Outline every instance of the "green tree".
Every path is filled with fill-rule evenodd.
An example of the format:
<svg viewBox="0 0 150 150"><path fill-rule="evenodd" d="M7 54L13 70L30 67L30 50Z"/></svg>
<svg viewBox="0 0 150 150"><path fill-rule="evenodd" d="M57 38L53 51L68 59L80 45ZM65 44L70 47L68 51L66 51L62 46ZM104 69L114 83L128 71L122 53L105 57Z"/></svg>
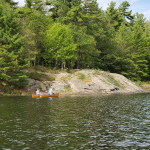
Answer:
<svg viewBox="0 0 150 150"><path fill-rule="evenodd" d="M138 22L133 26L132 39L131 44L133 45L132 49L136 54L136 58L135 56L134 61L138 66L138 68L136 72L137 72L137 78L138 80L142 80L148 77L148 72L149 74L148 67L148 62L147 57L148 53L147 48L145 42L145 35L144 35L142 27L138 24Z"/></svg>
<svg viewBox="0 0 150 150"><path fill-rule="evenodd" d="M30 8L31 9L36 10L42 13L44 12L44 2L41 0L26 0L26 7Z"/></svg>
<svg viewBox="0 0 150 150"><path fill-rule="evenodd" d="M28 53L25 48L25 42L24 44L25 37L20 35L18 32L20 27L19 26L19 18L17 18L17 15L14 9L10 7L10 5L9 4L4 2L0 4L0 48L0 61L1 59L0 69L1 73L0 78L6 82L12 82L17 85L21 87L21 86L25 86L27 82L26 77L20 70L25 68L28 64L27 63L28 60L27 59Z"/></svg>
<svg viewBox="0 0 150 150"><path fill-rule="evenodd" d="M64 25L62 25L59 23L55 23L46 31L45 44L46 52L44 56L44 57L47 61L51 61L52 59L56 60L56 66L57 68L57 64L62 64L62 70L63 68L63 64L66 64L66 61L70 61L70 63L76 60L75 49L76 51L76 46L73 41L72 33L68 26Z"/></svg>
<svg viewBox="0 0 150 150"><path fill-rule="evenodd" d="M56 1L50 0L49 3L53 8L50 9L50 10L55 21L58 21L64 24L69 25L73 32L74 33L73 38L77 46L77 53L78 57L76 65L77 68L93 67L94 57L98 56L100 52L96 49L96 43L95 39L94 34L101 34L99 31L101 30L96 23L97 19L99 20L98 13L98 5L95 0L80 1L74 0L68 0L64 1L58 0Z"/></svg>
<svg viewBox="0 0 150 150"><path fill-rule="evenodd" d="M121 26L120 26L115 38L116 42L116 48L117 52L116 55L113 55L114 61L114 62L111 66L114 70L114 72L119 73L129 78L135 79L137 77L136 72L137 68L138 70L138 65L136 65L133 59L134 59L136 54L133 50L132 52L132 45L130 41L132 40L131 32L132 32L131 28L126 26L123 22Z"/></svg>
<svg viewBox="0 0 150 150"><path fill-rule="evenodd" d="M116 36L117 46L118 54L113 58L115 58L115 62L113 67L115 68L115 72L121 73L122 74L129 78L133 79L134 80L146 80L149 74L148 67L148 48L146 42L146 38L145 34L142 29L138 23L137 23L132 27L126 27L123 23L120 27Z"/></svg>
<svg viewBox="0 0 150 150"><path fill-rule="evenodd" d="M15 8L18 3L19 2L15 2L12 0L0 0L1 3L8 3L11 7Z"/></svg>
<svg viewBox="0 0 150 150"><path fill-rule="evenodd" d="M118 30L122 23L126 24L126 26L130 26L130 21L131 23L134 18L134 15L131 15L132 11L127 11L127 10L130 5L127 1L124 1L124 2L120 4L118 8L115 8L116 4L116 2L111 1L111 2L106 12L109 17L110 17L111 21L111 22L114 26L115 29Z"/></svg>
<svg viewBox="0 0 150 150"><path fill-rule="evenodd" d="M43 57L44 49L44 37L45 31L47 28L47 26L53 23L53 21L50 16L46 16L44 10L40 9L36 9L33 5L35 2L34 0L28 0L27 2L26 0L26 4L24 7L20 8L17 10L20 15L19 16L21 19L20 25L23 27L21 31L20 32L21 34L26 35L26 39L25 42L27 46L27 50L29 53L28 59L29 58L30 58L29 65L29 67L35 65L33 66L41 64L44 65L45 63ZM43 2L41 1L37 1L36 0L36 4L38 2L41 4L43 4ZM43 5L40 5L41 7L42 9L43 7Z"/></svg>

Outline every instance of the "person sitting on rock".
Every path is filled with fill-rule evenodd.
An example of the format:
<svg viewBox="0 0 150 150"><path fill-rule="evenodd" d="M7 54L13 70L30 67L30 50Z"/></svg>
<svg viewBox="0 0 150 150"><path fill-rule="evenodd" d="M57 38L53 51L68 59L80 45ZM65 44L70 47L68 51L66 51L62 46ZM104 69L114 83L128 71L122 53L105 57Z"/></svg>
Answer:
<svg viewBox="0 0 150 150"><path fill-rule="evenodd" d="M49 91L49 95L50 95L54 94L52 89L50 87Z"/></svg>
<svg viewBox="0 0 150 150"><path fill-rule="evenodd" d="M40 95L39 87L38 89L37 87L36 95Z"/></svg>

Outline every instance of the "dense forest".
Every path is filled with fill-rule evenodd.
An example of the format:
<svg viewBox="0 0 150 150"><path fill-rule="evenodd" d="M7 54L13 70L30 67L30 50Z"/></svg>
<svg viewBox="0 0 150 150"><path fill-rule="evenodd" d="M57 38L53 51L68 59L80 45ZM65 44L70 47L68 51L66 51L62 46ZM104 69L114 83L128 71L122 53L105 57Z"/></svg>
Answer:
<svg viewBox="0 0 150 150"><path fill-rule="evenodd" d="M3 84L12 83L20 87L26 86L27 76L21 71L27 67L42 66L53 69L58 69L71 68L72 65L74 69L99 69L121 74L134 81L144 81L149 80L150 74L150 23L145 19L143 14L135 13L137 14L132 14L132 10L130 10L130 5L126 0L117 7L115 1L110 3L105 11L98 7L98 4L96 0L48 0L45 2L42 0L26 0L25 7L19 7L17 3L11 0L0 0L0 80Z"/></svg>

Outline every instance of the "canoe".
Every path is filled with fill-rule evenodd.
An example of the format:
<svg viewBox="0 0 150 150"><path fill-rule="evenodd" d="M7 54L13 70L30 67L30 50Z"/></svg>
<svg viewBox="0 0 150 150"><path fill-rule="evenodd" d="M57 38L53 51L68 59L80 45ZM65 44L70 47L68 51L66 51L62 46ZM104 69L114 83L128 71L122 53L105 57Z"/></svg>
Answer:
<svg viewBox="0 0 150 150"><path fill-rule="evenodd" d="M59 93L51 95L38 95L32 94L32 98L37 98L40 97L38 98L45 97L58 97L59 95Z"/></svg>

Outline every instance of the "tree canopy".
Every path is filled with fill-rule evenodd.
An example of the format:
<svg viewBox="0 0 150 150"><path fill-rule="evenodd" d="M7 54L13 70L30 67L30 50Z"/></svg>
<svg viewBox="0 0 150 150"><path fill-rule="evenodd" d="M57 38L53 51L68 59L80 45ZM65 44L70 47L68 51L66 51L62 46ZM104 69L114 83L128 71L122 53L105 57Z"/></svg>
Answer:
<svg viewBox="0 0 150 150"><path fill-rule="evenodd" d="M81 69L90 68L119 73L133 80L148 80L150 76L149 70L150 68L150 23L145 19L143 14L135 13L137 14L132 14L132 10L130 10L130 4L126 1L122 2L117 8L116 3L112 1L108 6L106 11L99 8L96 0L48 0L45 2L41 0L26 0L25 6L19 7L16 2L9 0L0 0L0 80L3 80L6 84L9 82L19 87L23 87L27 84L26 75L21 71L25 68L40 65L47 67L54 68L54 67L63 69L68 68L72 65L76 68Z"/></svg>

